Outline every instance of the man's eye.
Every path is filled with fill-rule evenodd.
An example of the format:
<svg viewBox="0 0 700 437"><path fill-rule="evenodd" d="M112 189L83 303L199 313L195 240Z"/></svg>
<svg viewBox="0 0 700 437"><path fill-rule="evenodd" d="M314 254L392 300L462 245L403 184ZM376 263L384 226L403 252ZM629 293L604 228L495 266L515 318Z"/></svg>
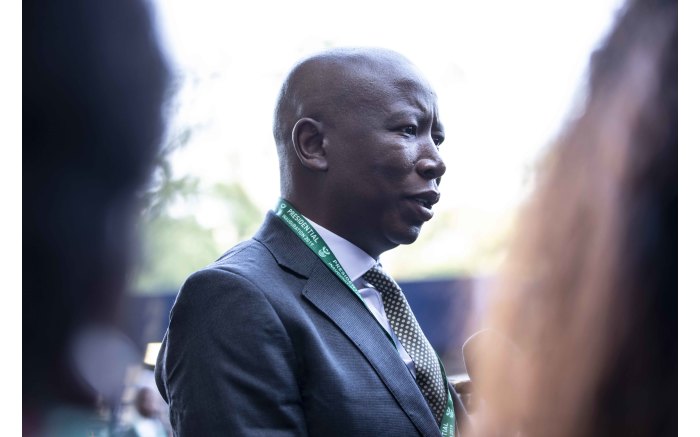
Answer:
<svg viewBox="0 0 700 437"><path fill-rule="evenodd" d="M440 146L444 140L443 138L437 137L433 137L433 141L436 146Z"/></svg>
<svg viewBox="0 0 700 437"><path fill-rule="evenodd" d="M417 131L417 128L414 126L406 126L402 128L403 133L410 135L416 135Z"/></svg>

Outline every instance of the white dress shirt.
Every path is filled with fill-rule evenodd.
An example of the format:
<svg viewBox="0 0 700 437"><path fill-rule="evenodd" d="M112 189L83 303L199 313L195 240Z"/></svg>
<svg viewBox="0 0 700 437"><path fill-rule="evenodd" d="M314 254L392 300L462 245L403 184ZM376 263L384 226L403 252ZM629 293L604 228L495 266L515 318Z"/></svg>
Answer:
<svg viewBox="0 0 700 437"><path fill-rule="evenodd" d="M319 225L311 220L306 218L329 247L354 284L372 314L390 335L393 339L400 355L410 372L415 379L415 364L396 336L387 319L380 293L361 276L379 262L373 258L361 249L345 239Z"/></svg>

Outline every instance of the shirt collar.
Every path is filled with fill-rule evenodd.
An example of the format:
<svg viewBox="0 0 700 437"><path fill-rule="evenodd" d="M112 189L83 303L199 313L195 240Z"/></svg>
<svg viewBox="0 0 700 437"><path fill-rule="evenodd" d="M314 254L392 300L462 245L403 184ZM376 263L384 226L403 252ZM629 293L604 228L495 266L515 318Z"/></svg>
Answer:
<svg viewBox="0 0 700 437"><path fill-rule="evenodd" d="M305 217L329 247L352 281L354 282L375 265L378 261L373 258L364 251L352 243L320 225Z"/></svg>

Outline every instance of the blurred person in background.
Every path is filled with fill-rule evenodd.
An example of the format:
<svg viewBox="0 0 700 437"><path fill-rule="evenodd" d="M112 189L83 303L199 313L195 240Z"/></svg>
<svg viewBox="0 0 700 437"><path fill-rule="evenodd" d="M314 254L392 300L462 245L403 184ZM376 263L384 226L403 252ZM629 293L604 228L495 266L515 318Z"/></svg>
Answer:
<svg viewBox="0 0 700 437"><path fill-rule="evenodd" d="M535 192L525 209L503 275L488 314L487 323L502 340L484 341L464 355L474 383L475 394L484 402L474 415L478 435L563 436L652 436L677 435L677 6L675 1L634 0L625 4L611 33L591 58L588 94L582 113L566 128L543 164Z"/></svg>
<svg viewBox="0 0 700 437"><path fill-rule="evenodd" d="M84 435L101 432L96 414L98 402L119 396L123 369L117 368L132 352L114 328L130 265L138 210L137 192L149 178L163 129L162 104L170 76L152 29L150 13L145 4L137 0L107 1L73 0L58 2L29 1L23 3L23 254L23 305L22 322L23 348L23 435Z"/></svg>
<svg viewBox="0 0 700 437"><path fill-rule="evenodd" d="M163 401L155 390L149 387L144 386L139 388L136 393L134 401L135 412L128 425L123 437L166 437L170 435L168 428L165 423L161 420Z"/></svg>

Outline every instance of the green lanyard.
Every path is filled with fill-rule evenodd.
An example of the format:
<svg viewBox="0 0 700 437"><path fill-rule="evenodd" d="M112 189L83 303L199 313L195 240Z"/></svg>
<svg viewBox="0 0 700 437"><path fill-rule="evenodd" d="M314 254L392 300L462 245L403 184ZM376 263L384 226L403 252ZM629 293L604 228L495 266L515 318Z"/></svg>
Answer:
<svg viewBox="0 0 700 437"><path fill-rule="evenodd" d="M353 283L351 279L326 243L304 216L297 211L289 202L283 199L279 199L275 212L279 218L309 247L340 280L358 297L363 304L367 307L366 303ZM441 421L440 430L443 437L454 437L455 433L455 414L453 401L449 392L447 379L441 360L440 362L441 370L447 394L447 403L446 410ZM383 330L394 346L397 347L392 337L382 326Z"/></svg>

